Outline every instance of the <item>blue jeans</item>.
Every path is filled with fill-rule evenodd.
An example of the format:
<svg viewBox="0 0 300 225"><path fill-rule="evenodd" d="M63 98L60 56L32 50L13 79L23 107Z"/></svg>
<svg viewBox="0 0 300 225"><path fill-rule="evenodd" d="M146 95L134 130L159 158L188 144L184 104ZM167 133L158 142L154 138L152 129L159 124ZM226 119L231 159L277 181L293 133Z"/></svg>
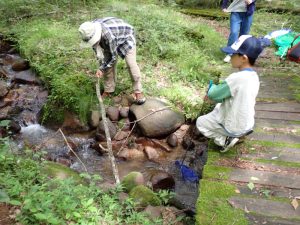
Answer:
<svg viewBox="0 0 300 225"><path fill-rule="evenodd" d="M230 19L230 33L227 46L231 46L238 38L239 36L249 34L253 18L253 14L249 16L246 15L246 12L231 12Z"/></svg>

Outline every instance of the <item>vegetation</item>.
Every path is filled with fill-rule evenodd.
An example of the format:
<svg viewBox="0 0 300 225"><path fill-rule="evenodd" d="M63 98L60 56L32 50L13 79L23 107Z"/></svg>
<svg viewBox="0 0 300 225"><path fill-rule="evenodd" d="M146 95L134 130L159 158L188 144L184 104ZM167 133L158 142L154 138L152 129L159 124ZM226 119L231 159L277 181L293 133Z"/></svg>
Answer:
<svg viewBox="0 0 300 225"><path fill-rule="evenodd" d="M144 214L135 210L135 204L130 197L124 201L119 201L118 195L122 190L120 186L105 192L96 185L100 178L96 175L91 176L87 174L82 174L83 180L80 182L72 177L60 179L51 178L46 175L44 167L49 165L44 163L42 154L37 153L27 150L25 155L19 155L13 154L8 139L0 139L0 202L6 202L20 208L20 212L15 219L23 224L55 224L59 225L68 224L145 224L162 224L160 220L151 220ZM156 201L161 201L166 202L169 195L162 192L155 196Z"/></svg>
<svg viewBox="0 0 300 225"><path fill-rule="evenodd" d="M188 118L195 117L201 105L201 90L204 90L209 79L220 74L218 58L221 59L222 55L219 49L224 43L224 39L207 25L191 21L176 11L164 5L150 4L157 1L147 1L143 4L139 4L135 1L103 1L96 4L92 1L75 1L71 3L62 1L38 1L37 5L33 6L30 0L26 6L18 1L2 1L1 8L4 13L0 15L3 26L0 25L0 31L17 42L17 46L23 56L31 62L31 66L36 70L50 91L50 97L44 109L44 118L61 120L65 110L74 111L85 121L92 105L96 102L96 98L93 78L86 76L94 74L97 67L96 61L91 49L80 49L80 40L77 30L82 22L99 17L114 16L123 18L136 28L138 46L138 61L144 75L143 84L147 96L159 96L167 98L175 105L182 107ZM131 81L124 60L118 64L118 82L116 94L131 92ZM14 4L13 13L9 13L12 7ZM177 90L174 94L170 94L173 90Z"/></svg>

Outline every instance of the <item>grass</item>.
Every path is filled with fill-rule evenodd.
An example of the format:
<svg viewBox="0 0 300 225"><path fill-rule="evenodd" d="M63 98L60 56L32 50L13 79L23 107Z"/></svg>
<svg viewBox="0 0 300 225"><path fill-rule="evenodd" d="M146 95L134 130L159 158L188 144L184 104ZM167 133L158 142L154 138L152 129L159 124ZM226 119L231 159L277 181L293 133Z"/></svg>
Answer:
<svg viewBox="0 0 300 225"><path fill-rule="evenodd" d="M277 160L260 159L256 159L255 161L263 163L269 163L273 165L275 165L287 167L296 168L300 168L300 163L293 162L289 162Z"/></svg>
<svg viewBox="0 0 300 225"><path fill-rule="evenodd" d="M245 225L249 223L246 219L242 210L235 209L226 201L235 194L235 188L233 185L222 182L213 181L207 180L201 180L200 198L198 200L197 205L197 209L196 224L206 224L225 225L229 225L233 223L237 225Z"/></svg>
<svg viewBox="0 0 300 225"><path fill-rule="evenodd" d="M136 30L137 42L138 60L143 76L143 82L144 90L147 96L160 96L169 100L174 106L178 105L188 118L195 117L201 105L202 96L195 94L195 90L203 94L209 79L213 79L221 73L222 69L222 54L219 50L226 40L207 25L191 21L175 10L166 6L153 4L154 1L146 1L142 3L135 1L107 1L96 7L92 1L88 1L79 12L75 6L67 13L61 14L62 10L70 10L62 3L57 5L49 3L52 7L57 8L53 14L48 14L42 10L40 14L23 20L12 20L8 16L6 25L0 28L5 35L13 34L9 37L16 41L22 56L30 61L31 65L38 73L50 91L49 99L44 109L44 118L50 120L62 120L64 110L76 112L80 117L82 121L87 121L88 114L91 107L96 101L94 86L94 80L86 75L93 75L98 66L91 49L79 49L80 40L77 29L82 22L101 16L114 16L122 18L134 26ZM131 80L124 62L119 62L118 67L118 82L115 95L131 92ZM156 83L163 80L163 88ZM30 14L36 14L35 10L31 9ZM22 9L16 8L16 13ZM38 7L42 7L42 2Z"/></svg>

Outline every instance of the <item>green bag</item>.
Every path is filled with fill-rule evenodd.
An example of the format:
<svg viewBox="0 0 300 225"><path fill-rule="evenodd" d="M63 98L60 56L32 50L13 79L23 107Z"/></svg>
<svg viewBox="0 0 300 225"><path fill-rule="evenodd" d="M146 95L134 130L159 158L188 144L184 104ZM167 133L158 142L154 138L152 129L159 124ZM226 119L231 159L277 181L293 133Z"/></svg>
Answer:
<svg viewBox="0 0 300 225"><path fill-rule="evenodd" d="M294 39L298 33L294 32L291 32L284 35L280 36L276 38L275 38L274 42L278 47L278 49L276 53L275 53L277 56L284 57L286 56L288 50L291 46L291 44ZM294 44L295 46L299 41L300 43L300 40L296 40Z"/></svg>

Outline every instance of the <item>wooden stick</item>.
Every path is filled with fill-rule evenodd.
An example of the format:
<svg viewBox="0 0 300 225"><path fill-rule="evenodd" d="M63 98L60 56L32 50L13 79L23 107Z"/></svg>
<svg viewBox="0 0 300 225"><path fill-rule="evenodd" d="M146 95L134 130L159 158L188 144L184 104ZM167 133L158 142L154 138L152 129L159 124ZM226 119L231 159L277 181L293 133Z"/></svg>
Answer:
<svg viewBox="0 0 300 225"><path fill-rule="evenodd" d="M60 128L59 129L59 130L63 137L68 147L78 159L82 164L86 172L88 172L88 171L85 165L81 160L79 157L71 147L68 142L64 134Z"/></svg>
<svg viewBox="0 0 300 225"><path fill-rule="evenodd" d="M112 166L113 173L115 178L116 184L119 184L120 182L118 170L116 165L115 160L112 149L112 144L110 135L109 131L106 117L104 104L100 93L100 78L98 77L96 85L96 91L98 99L99 100L101 113L104 126L107 143L107 147L108 153ZM99 147L101 148L100 144Z"/></svg>

